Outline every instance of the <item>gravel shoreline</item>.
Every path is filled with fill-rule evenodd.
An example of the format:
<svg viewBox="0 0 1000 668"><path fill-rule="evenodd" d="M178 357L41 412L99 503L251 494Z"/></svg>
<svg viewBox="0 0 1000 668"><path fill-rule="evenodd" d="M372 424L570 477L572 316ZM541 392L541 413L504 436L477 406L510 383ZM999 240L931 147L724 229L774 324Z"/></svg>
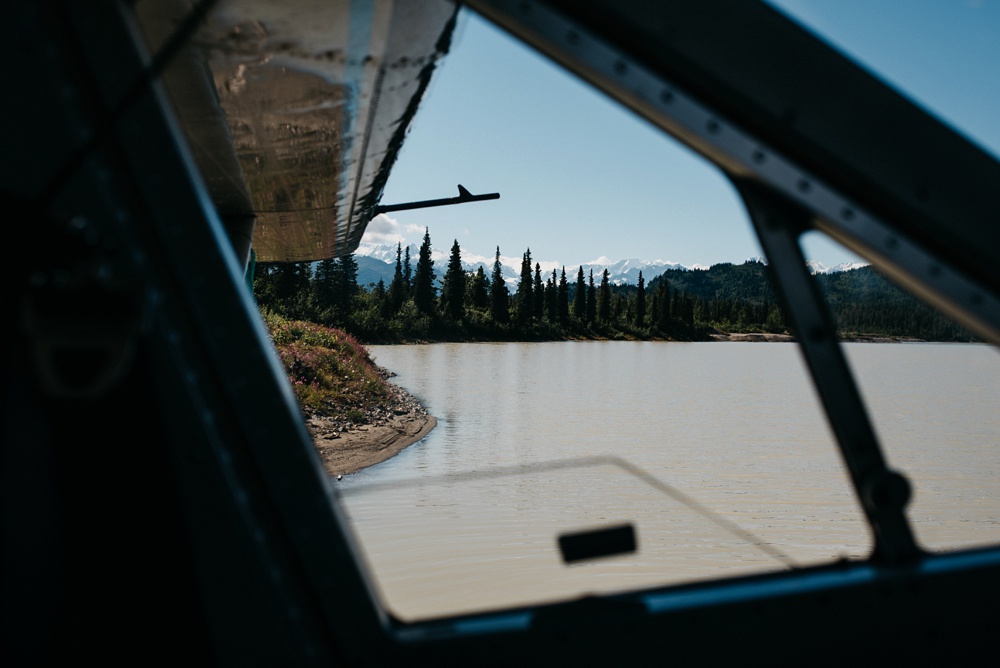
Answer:
<svg viewBox="0 0 1000 668"><path fill-rule="evenodd" d="M436 418L430 415L417 399L398 386L392 385L393 395L386 404L364 411L364 420L356 422L315 414L308 418L307 427L313 438L314 444L327 473L334 478L352 474L364 468L386 461L410 445L424 438L437 424Z"/></svg>

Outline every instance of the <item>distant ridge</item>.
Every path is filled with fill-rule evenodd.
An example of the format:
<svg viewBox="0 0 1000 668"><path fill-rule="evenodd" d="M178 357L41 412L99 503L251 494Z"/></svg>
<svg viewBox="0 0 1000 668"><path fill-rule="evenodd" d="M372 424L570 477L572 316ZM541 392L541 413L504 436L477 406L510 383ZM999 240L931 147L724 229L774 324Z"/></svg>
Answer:
<svg viewBox="0 0 1000 668"><path fill-rule="evenodd" d="M842 263L829 268L817 261L809 261L807 264L812 274L830 274L853 270L869 266L869 263L859 262L854 262Z"/></svg>
<svg viewBox="0 0 1000 668"><path fill-rule="evenodd" d="M640 270L646 283L668 271L693 271L709 269L705 264L688 266L659 260L643 260L632 258L614 261L603 256L590 262L581 263L586 276L593 270L595 282L599 282L604 270L608 269L610 282L615 285L637 285ZM397 246L388 244L370 244L362 243L355 254L359 266L358 283L364 286L377 283L381 279L387 285L391 282L395 268ZM512 288L516 286L520 276L521 256L501 256L502 272L506 281ZM475 272L481 265L488 277L492 271L494 259L462 251L463 265L466 271ZM812 274L831 274L860 268L869 265L859 262L843 263L829 268L815 260L806 263ZM437 249L432 249L432 256L439 279L443 274L450 253ZM537 261L542 270L543 280L550 277L553 269L560 271L563 265L558 262L533 259L533 263ZM580 263L565 265L568 280L574 283ZM411 261L415 267L419 249L417 245L409 244ZM746 261L765 263L762 258L751 258Z"/></svg>

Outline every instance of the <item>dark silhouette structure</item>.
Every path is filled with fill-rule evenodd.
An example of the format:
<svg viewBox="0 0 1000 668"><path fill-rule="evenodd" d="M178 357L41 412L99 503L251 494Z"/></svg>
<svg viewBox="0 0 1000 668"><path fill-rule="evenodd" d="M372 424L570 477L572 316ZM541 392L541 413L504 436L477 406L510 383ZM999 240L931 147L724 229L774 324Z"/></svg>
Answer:
<svg viewBox="0 0 1000 668"><path fill-rule="evenodd" d="M324 15L310 14L316 3L215 3L214 2L6 2L0 12L3 91L0 192L9 225L20 230L4 291L0 490L3 635L0 659L6 665L128 660L152 654L174 663L192 659L227 665L444 665L726 663L958 662L992 653L1000 575L1000 548L929 555L916 543L905 512L910 490L904 476L888 467L797 239L807 229L827 233L994 345L1000 341L1000 163L764 3L738 0L470 0L467 4L717 164L734 182L748 207L874 539L874 552L862 561L407 624L381 610L330 481L326 479L243 280L251 243L261 262L302 261L344 256L356 248L437 61L447 51L457 7L443 0L396 2L375 41L367 2L330 3ZM586 541L572 558L617 551L629 541ZM323 43L317 34L350 36L345 43ZM266 104L296 100L296 114Z"/></svg>

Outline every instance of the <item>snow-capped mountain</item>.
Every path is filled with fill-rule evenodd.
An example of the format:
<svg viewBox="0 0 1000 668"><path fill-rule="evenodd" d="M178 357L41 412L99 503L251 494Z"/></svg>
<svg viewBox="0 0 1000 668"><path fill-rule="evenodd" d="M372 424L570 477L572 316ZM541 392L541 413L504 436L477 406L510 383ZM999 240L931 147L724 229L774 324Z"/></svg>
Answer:
<svg viewBox="0 0 1000 668"><path fill-rule="evenodd" d="M370 244L362 243L355 253L356 257L369 257L394 265L396 260L397 246L386 244ZM417 245L411 244L409 247L411 258L416 259L419 249Z"/></svg>
<svg viewBox="0 0 1000 668"><path fill-rule="evenodd" d="M582 264L586 277L593 270L595 282L599 282L606 267L609 273L609 280L612 284L621 285L629 284L636 285L641 271L645 282L671 269L688 270L693 268L674 263L665 262L658 260L650 261L631 258L613 262L604 256L591 262ZM568 277L574 280L577 273L577 268L573 267L573 277L569 277L569 268L567 268Z"/></svg>
<svg viewBox="0 0 1000 668"><path fill-rule="evenodd" d="M613 262L604 256L582 264L585 276L593 269L595 281L599 281L605 268L609 270L609 280L615 284L636 284L640 270L646 282L670 269L684 270L701 267L686 267L677 263L671 263L658 260L652 261L631 258ZM356 252L356 258L365 257L378 260L389 265L381 277L388 284L391 280L395 267L397 246L387 244L361 244ZM500 260L504 279L512 287L516 287L520 274L522 258L501 255ZM463 251L462 256L464 270L474 272L482 265L487 277L491 275L495 258L476 255ZM442 276L451 252L432 248L432 255L437 273ZM544 279L551 277L552 269L560 272L563 265L558 262L538 260ZM565 265L568 281L575 281L580 264ZM415 267L419 251L418 245L410 244L411 265ZM364 262L364 268L372 270L376 268L371 262ZM360 277L361 263L359 259L359 284L368 285Z"/></svg>
<svg viewBox="0 0 1000 668"><path fill-rule="evenodd" d="M865 267L870 263L860 262L848 262L839 264L829 268L816 260L806 262L811 274L826 274L843 272Z"/></svg>
<svg viewBox="0 0 1000 668"><path fill-rule="evenodd" d="M387 286L394 276L397 253L397 246L386 244L366 244L362 243L355 254L359 267L358 284L367 286L371 283L377 283L380 277ZM492 275L494 259L462 252L463 268L469 272L476 272L481 265L488 278ZM505 280L512 288L516 287L520 274L521 258L501 256L502 273ZM431 257L434 262L434 270L439 281L442 280L451 252L432 248ZM419 247L412 243L409 247L411 267L415 270L419 254ZM405 258L406 247L402 249Z"/></svg>
<svg viewBox="0 0 1000 668"><path fill-rule="evenodd" d="M637 284L640 270L646 282L669 270L696 270L709 268L702 265L689 266L657 260L641 260L633 258L613 261L604 256L590 262L581 263L586 278L593 269L595 283L600 282L604 269L608 268L610 281L616 285ZM397 250L396 245L362 243L355 254L359 268L358 283L365 286L375 283L381 278L387 286L394 275ZM481 256L462 251L463 269L473 273L481 266L488 278L492 275L494 257ZM500 260L504 279L513 291L519 280L522 257L501 256ZM867 265L859 262L844 263L828 268L815 260L808 263L811 273L832 273L851 270ZM440 281L446 269L450 251L432 249L435 271ZM544 281L550 278L553 268L560 272L563 265L557 262L538 260ZM580 264L565 265L568 282L575 282ZM409 247L411 266L415 269L420 247L412 243ZM759 257L754 259L763 262Z"/></svg>

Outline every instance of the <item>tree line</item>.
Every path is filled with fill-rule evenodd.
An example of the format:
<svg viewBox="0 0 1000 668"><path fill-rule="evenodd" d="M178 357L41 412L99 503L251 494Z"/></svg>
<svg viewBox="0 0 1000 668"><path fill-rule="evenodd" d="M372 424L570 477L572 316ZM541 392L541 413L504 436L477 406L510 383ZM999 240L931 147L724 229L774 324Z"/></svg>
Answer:
<svg viewBox="0 0 1000 668"><path fill-rule="evenodd" d="M933 341L972 341L976 338L969 332L889 281L869 265L848 271L814 275L815 279L837 324L840 337L847 339L874 337L912 338ZM782 332L788 330L788 324L772 290L767 265L760 261L748 261L739 265L727 263L718 264L705 271L670 270L650 282L667 281L693 300L695 323L700 326L733 332Z"/></svg>
<svg viewBox="0 0 1000 668"><path fill-rule="evenodd" d="M398 245L394 274L388 286L383 279L371 286L357 285L357 263L353 255L314 263L259 263L254 271L254 294L259 306L288 317L341 327L368 342L416 340L502 340L588 338L698 338L702 335L695 328L690 300L665 285L648 294L641 274L637 286L613 286L607 270L598 278L580 268L572 281L564 268L543 276L540 264L532 261L530 248L523 253L519 280L513 289L505 282L498 246L490 275L481 267L470 273L463 268L459 243L455 240L441 281L436 280L429 230L425 232L415 263L408 250Z"/></svg>
<svg viewBox="0 0 1000 668"><path fill-rule="evenodd" d="M788 324L772 293L763 262L750 261L741 265L721 264L706 270L668 270L647 283L640 272L637 285L613 285L606 268L598 278L579 267L575 276L567 276L565 266L544 275L528 249L524 252L517 284L512 290L503 276L498 246L490 275L482 267L470 272L463 268L460 245L455 239L440 282L434 267L429 230L425 232L415 263L408 248L397 245L395 268L389 286L381 278L377 284L360 286L357 281L358 265L353 255L312 263L260 263L254 272L254 295L260 307L284 316L343 328L368 343L422 340L552 340L579 338L708 340L714 331L787 333ZM971 336L868 268L817 277L844 336L874 335L922 338L930 340L971 340Z"/></svg>

